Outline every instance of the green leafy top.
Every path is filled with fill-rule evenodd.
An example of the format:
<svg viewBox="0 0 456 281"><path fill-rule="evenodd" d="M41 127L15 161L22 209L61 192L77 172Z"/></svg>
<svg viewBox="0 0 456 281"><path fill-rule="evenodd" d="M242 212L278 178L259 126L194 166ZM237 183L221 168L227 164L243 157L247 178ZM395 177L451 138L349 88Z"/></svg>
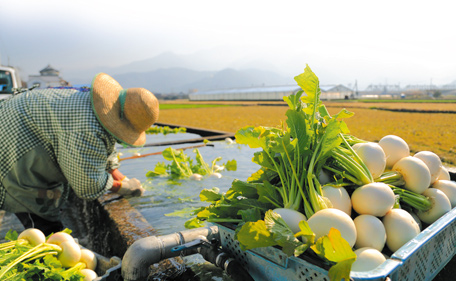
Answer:
<svg viewBox="0 0 456 281"><path fill-rule="evenodd" d="M85 264L79 263L70 268L63 267L61 262L57 258L61 248L51 244L43 243L33 247L23 239L17 240L18 236L17 231L9 230L5 237L6 240L12 241L0 244L0 279L4 280L19 281L28 280L71 281L77 281L84 280L84 275L79 271L85 267ZM72 230L66 229L63 232L70 234Z"/></svg>
<svg viewBox="0 0 456 281"><path fill-rule="evenodd" d="M301 231L294 234L279 215L272 211L276 208L288 208L304 213L308 219L317 211L332 206L329 200L322 196L322 191L318 176L324 168L333 174L337 185L367 183L373 181L370 173L345 139L349 131L343 119L353 116L352 112L342 110L334 116L330 115L320 99L321 92L318 78L307 65L303 73L294 78L302 90L283 99L290 106L286 113L286 122L277 128L261 126L247 126L238 130L235 135L237 143L247 145L251 148L262 149L254 153L253 162L260 165L260 169L245 181L235 180L229 190L224 194L217 189L206 189L201 192L200 199L211 204L194 211L195 217L186 223L187 228L202 226L204 222L225 222L237 224L236 236L243 250L271 246L280 246L286 254L298 256L310 248L314 253L333 265L329 273L331 280L349 279L350 268L356 257L348 244L340 235L339 231L333 230L327 235L315 241L315 237L307 222L301 221L299 225ZM357 141L351 137L350 141Z"/></svg>
<svg viewBox="0 0 456 281"><path fill-rule="evenodd" d="M170 177L173 179L184 179L189 177L194 174L209 175L224 169L228 171L235 171L237 168L236 160L230 160L218 167L217 163L223 159L220 157L215 158L210 165L206 163L200 151L196 148L193 151L196 155L194 160L182 150L176 149L169 147L162 152L162 155L165 160L170 161L169 165L162 162L157 163L153 171L148 171L146 174L147 177L152 177L161 176Z"/></svg>

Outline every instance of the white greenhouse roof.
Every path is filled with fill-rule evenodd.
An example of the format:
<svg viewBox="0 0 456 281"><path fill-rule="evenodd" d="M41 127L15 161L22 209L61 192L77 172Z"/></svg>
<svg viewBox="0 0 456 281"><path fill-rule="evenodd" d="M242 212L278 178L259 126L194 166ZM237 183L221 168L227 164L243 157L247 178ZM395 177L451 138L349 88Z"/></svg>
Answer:
<svg viewBox="0 0 456 281"><path fill-rule="evenodd" d="M230 94L236 94L259 93L267 93L296 92L302 89L297 85L285 85L283 86L270 86L256 87L240 88L224 89L216 90L200 91L190 94L193 95L199 95ZM338 91L342 90L347 91L352 90L342 85L319 85L322 92Z"/></svg>
<svg viewBox="0 0 456 281"><path fill-rule="evenodd" d="M235 94L242 93L264 93L285 92L295 92L302 89L299 86L295 85L289 85L287 86L280 86L260 87L238 88L229 89L215 90L203 91L199 91L192 94L195 95L216 94L232 94L237 93Z"/></svg>

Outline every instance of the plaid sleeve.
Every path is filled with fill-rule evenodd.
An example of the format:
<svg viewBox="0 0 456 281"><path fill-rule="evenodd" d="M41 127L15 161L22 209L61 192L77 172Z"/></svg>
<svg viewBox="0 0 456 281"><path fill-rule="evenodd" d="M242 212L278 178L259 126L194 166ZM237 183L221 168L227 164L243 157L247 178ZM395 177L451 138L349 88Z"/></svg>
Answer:
<svg viewBox="0 0 456 281"><path fill-rule="evenodd" d="M93 134L81 133L73 133L71 134L64 134L59 137L59 144L58 161L63 173L77 196L83 199L95 199L102 195L107 189L111 188L113 182L113 178L106 170L109 155L104 141Z"/></svg>
<svg viewBox="0 0 456 281"><path fill-rule="evenodd" d="M116 150L114 149L112 153L108 156L108 159L106 167L107 171L111 171L120 167L119 159L118 158L118 154Z"/></svg>

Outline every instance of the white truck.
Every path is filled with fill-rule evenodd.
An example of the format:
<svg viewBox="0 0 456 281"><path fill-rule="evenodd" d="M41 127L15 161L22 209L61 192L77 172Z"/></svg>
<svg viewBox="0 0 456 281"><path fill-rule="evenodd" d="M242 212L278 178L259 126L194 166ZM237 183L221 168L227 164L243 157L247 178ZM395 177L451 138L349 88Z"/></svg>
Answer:
<svg viewBox="0 0 456 281"><path fill-rule="evenodd" d="M9 66L1 66L0 64L0 99L3 99L9 97L14 93L15 89L19 89L22 88L22 83L18 73L17 69L14 68Z"/></svg>

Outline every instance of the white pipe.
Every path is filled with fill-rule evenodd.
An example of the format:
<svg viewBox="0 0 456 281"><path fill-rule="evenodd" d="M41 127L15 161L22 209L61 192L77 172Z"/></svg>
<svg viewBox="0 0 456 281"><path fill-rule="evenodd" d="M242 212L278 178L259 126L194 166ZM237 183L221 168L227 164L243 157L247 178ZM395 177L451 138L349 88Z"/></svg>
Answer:
<svg viewBox="0 0 456 281"><path fill-rule="evenodd" d="M175 252L171 251L172 248L195 240L199 238L203 237L210 241L213 239L220 239L219 234L218 226L211 226L187 230L162 236L151 236L137 240L128 248L122 260L121 270L123 279L126 281L134 281L145 280L149 274L149 267L154 264L159 262L162 260L180 255L182 252ZM184 251L183 255L189 255L197 253L197 249L193 249Z"/></svg>

